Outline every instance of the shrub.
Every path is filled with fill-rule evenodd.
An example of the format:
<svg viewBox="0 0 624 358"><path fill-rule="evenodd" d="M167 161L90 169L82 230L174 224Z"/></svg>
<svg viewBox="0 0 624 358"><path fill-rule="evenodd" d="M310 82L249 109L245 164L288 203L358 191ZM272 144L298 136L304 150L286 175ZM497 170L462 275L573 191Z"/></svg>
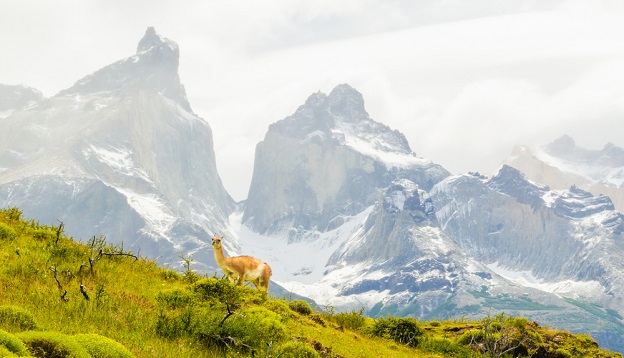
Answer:
<svg viewBox="0 0 624 358"><path fill-rule="evenodd" d="M466 345L470 345L473 341L474 339L474 342L479 342L483 341L484 337L484 333L482 330L478 329L472 329L466 331L457 339L457 343L459 344Z"/></svg>
<svg viewBox="0 0 624 358"><path fill-rule="evenodd" d="M274 351L274 356L278 357L289 358L313 358L320 357L319 353L307 344L303 342L297 342L291 341L283 344L277 347Z"/></svg>
<svg viewBox="0 0 624 358"><path fill-rule="evenodd" d="M418 345L418 337L424 334L424 331L418 326L416 318L401 318L389 317L387 318L380 318L375 320L374 324L370 329L370 334L375 336L393 340L398 343L408 346L415 347Z"/></svg>
<svg viewBox="0 0 624 358"><path fill-rule="evenodd" d="M177 271L173 270L162 270L161 273L162 278L166 280L171 280L176 281L182 278L182 277Z"/></svg>
<svg viewBox="0 0 624 358"><path fill-rule="evenodd" d="M33 330L38 329L38 325L31 313L19 307L15 306L0 306L0 327L12 332L19 332L29 330Z"/></svg>
<svg viewBox="0 0 624 358"><path fill-rule="evenodd" d="M196 329L197 319L198 314L191 305L180 312L174 312L164 309L161 310L157 318L155 330L158 335L167 338L179 338L188 335L192 335Z"/></svg>
<svg viewBox="0 0 624 358"><path fill-rule="evenodd" d="M431 337L423 336L419 341L418 348L426 351L439 353L446 357L450 356L453 357L470 357L474 356L474 352L470 349L448 339L444 338Z"/></svg>
<svg viewBox="0 0 624 358"><path fill-rule="evenodd" d="M9 240L13 240L18 237L15 231L12 227L11 227L1 222L0 223L0 239Z"/></svg>
<svg viewBox="0 0 624 358"><path fill-rule="evenodd" d="M38 229L33 229L30 233L34 239L36 239L44 241L51 241L55 239L57 235L55 231L43 228L36 228Z"/></svg>
<svg viewBox="0 0 624 358"><path fill-rule="evenodd" d="M284 340L289 335L286 327L279 315L263 307L255 307L230 316L223 322L224 315L216 315L213 311L201 319L195 335L198 340L207 346L212 348L233 349L241 351L265 351L267 343L274 342L276 343Z"/></svg>
<svg viewBox="0 0 624 358"><path fill-rule="evenodd" d="M363 309L357 311L353 310L350 312L342 312L334 315L334 320L341 326L345 328L352 329L359 329L363 326L365 322L365 318L363 315Z"/></svg>
<svg viewBox="0 0 624 358"><path fill-rule="evenodd" d="M304 315L308 315L312 313L312 309L308 302L307 302L303 300L294 300L288 303L289 307L294 311Z"/></svg>
<svg viewBox="0 0 624 358"><path fill-rule="evenodd" d="M175 309L184 307L190 305L193 301L194 297L188 291L179 289L173 289L159 292L156 299L161 307L165 309Z"/></svg>
<svg viewBox="0 0 624 358"><path fill-rule="evenodd" d="M15 356L28 356L29 354L27 348L22 341L13 335L0 329L0 347L4 348ZM4 356L1 351L0 352L0 356Z"/></svg>
<svg viewBox="0 0 624 358"><path fill-rule="evenodd" d="M212 303L227 303L235 308L241 300L241 292L236 287L229 283L226 279L207 278L198 281L192 285L192 289L206 300Z"/></svg>
<svg viewBox="0 0 624 358"><path fill-rule="evenodd" d="M16 336L24 342L33 356L40 357L85 358L91 358L91 355L72 337L60 333L54 332L28 331L19 333Z"/></svg>
<svg viewBox="0 0 624 358"><path fill-rule="evenodd" d="M291 315L292 315L292 311L289 306L285 301L281 300L279 300L272 299L266 301L263 306L272 311L282 316L287 317Z"/></svg>
<svg viewBox="0 0 624 358"><path fill-rule="evenodd" d="M121 344L109 338L95 334L79 334L74 336L74 338L91 356L99 358L133 358L133 355Z"/></svg>

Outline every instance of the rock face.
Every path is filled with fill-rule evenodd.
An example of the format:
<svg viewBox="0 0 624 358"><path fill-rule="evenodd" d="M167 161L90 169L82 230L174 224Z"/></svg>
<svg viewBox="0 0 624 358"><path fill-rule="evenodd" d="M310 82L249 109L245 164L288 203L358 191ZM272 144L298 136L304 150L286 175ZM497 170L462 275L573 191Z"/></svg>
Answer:
<svg viewBox="0 0 624 358"><path fill-rule="evenodd" d="M595 195L606 195L610 197L618 211L624 212L624 149L608 143L602 150L588 150L577 146L572 138L568 136L564 136L549 144L539 147L516 146L513 151L511 157L505 160L506 164L521 170L531 180L548 185L554 189L566 189L572 186L576 186Z"/></svg>
<svg viewBox="0 0 624 358"><path fill-rule="evenodd" d="M603 344L613 349L624 350L613 336L613 332L624 332L623 315L624 257L624 219L607 196L595 196L577 186L557 190L527 179L521 171L506 165L491 179L477 174L451 176L443 168L413 154L403 135L369 118L364 108L362 96L348 85L339 85L328 95L315 93L292 115L271 125L263 141L257 145L253 179L244 212L236 215L241 248L250 248L273 263L275 281L295 292L312 298L320 304L348 310L364 307L370 316L391 314L424 318L479 317L493 310L526 316L539 322L576 331L591 332Z"/></svg>
<svg viewBox="0 0 624 358"><path fill-rule="evenodd" d="M211 130L209 124L192 112L177 73L179 51L177 45L149 28L138 46L136 54L106 67L78 81L74 86L25 110L14 112L0 123L0 206L18 206L30 217L35 217L43 223L54 224L61 220L70 234L80 240L104 233L111 242L124 243L125 247L167 263L180 261L177 255L195 253L194 259L208 267L215 266L211 248L206 246L208 232L228 232L227 218L235 204L225 190L217 173Z"/></svg>
<svg viewBox="0 0 624 358"><path fill-rule="evenodd" d="M373 203L380 189L387 187L396 177L409 179L428 189L449 174L443 168L426 160L416 157L409 147L404 135L372 120L366 112L361 94L348 85L339 85L328 95L321 93L314 94L292 115L271 125L263 141L257 145L253 176L243 218L246 225L261 233L272 233L291 228L326 231L341 225L341 217L357 214Z"/></svg>
<svg viewBox="0 0 624 358"><path fill-rule="evenodd" d="M35 104L43 99L42 93L33 88L21 85L10 85L0 84L0 118L6 117L16 110L20 110Z"/></svg>

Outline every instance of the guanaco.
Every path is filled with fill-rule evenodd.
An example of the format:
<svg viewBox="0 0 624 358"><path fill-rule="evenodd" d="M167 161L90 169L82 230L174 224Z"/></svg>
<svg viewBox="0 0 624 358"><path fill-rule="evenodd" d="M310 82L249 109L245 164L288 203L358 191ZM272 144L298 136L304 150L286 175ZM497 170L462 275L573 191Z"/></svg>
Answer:
<svg viewBox="0 0 624 358"><path fill-rule="evenodd" d="M221 242L224 236L219 236L215 233L212 239L212 245L214 249L215 260L219 266L225 273L231 283L239 286L246 282L252 282L258 290L267 292L272 270L268 264L255 258L248 256L225 257Z"/></svg>

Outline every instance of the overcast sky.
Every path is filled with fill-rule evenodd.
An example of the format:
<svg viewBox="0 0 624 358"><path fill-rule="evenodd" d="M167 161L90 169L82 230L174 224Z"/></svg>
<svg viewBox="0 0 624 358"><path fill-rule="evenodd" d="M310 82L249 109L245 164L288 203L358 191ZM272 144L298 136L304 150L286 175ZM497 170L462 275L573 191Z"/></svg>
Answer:
<svg viewBox="0 0 624 358"><path fill-rule="evenodd" d="M74 84L77 80L109 64L133 54L147 27L153 25L158 33L178 43L181 55L179 73L194 111L209 122L213 130L218 169L227 190L237 201L246 198L252 173L255 145L262 140L270 124L292 114L310 94L319 91L329 93L337 84L348 83L362 93L370 117L404 133L416 155L433 160L454 173L477 171L488 175L496 171L516 144L543 145L567 133L587 149L599 149L609 142L624 148L624 1L398 0L249 0L227 1L85 0L1 0L0 5L0 84L27 84L50 96Z"/></svg>

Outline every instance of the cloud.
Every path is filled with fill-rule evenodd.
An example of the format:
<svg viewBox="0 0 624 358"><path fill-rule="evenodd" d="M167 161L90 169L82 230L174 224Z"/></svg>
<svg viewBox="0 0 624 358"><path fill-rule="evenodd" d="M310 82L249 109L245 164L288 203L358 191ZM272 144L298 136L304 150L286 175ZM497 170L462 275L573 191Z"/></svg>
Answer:
<svg viewBox="0 0 624 358"><path fill-rule="evenodd" d="M61 0L50 3L31 0L5 0L0 7L0 83L25 83L52 95L107 64L132 55L147 26L155 26L157 31L180 45L180 74L194 111L211 123L220 175L235 199L245 198L251 178L255 144L262 139L269 125L293 113L313 91L328 92L339 83L349 83L362 93L372 118L404 132L416 154L433 160L456 172L475 170L487 173L496 169L515 144L543 144L567 133L580 145L598 147L609 141L622 146L622 85L624 78L624 7L617 1L542 1L450 0L446 1L376 0L320 1L284 0L222 2L193 0L176 3L149 0L80 2Z"/></svg>

